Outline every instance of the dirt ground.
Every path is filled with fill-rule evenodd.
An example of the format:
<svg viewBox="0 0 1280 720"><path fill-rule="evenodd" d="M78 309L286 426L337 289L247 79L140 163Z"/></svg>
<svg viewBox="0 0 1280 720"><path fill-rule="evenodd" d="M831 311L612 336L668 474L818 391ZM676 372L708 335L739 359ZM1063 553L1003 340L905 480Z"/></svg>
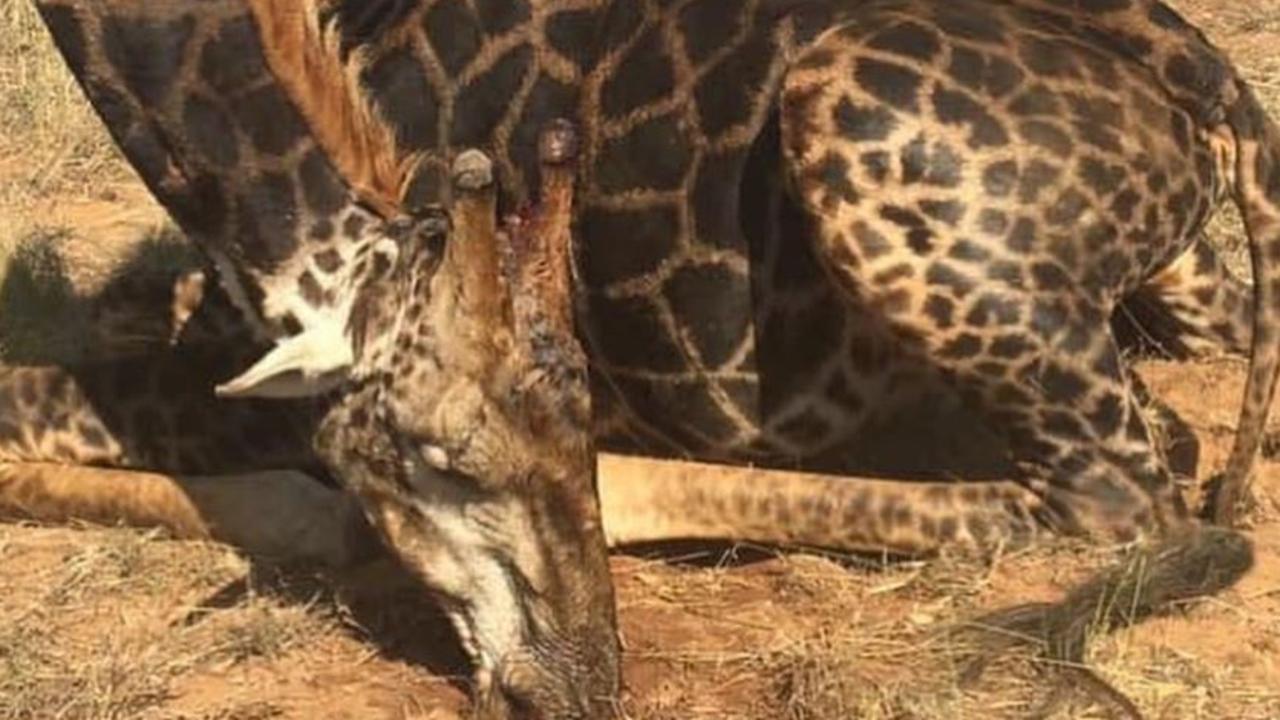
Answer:
<svg viewBox="0 0 1280 720"><path fill-rule="evenodd" d="M42 527L0 523L0 720L24 718L213 720L454 718L466 709L465 666L441 617L412 593L379 594L343 587L303 571L266 567L219 545L165 540L153 533L122 529ZM1058 678L1017 660L998 667L974 688L957 685L956 642L941 631L988 608L1053 597L1116 557L1116 549L1065 543L979 562L953 558L899 564L751 547L695 547L618 553L613 561L625 650L625 715L633 720L736 718L912 720L1023 718L1045 698L1044 684ZM88 299L101 292L120 266L170 266L189 257L158 209L120 162L58 62L23 1L0 6L0 210L0 286L0 361L72 360L84 351ZM1151 719L1280 718L1280 462L1267 460L1256 473L1262 504L1251 523L1259 562L1234 590L1096 641L1089 660L1099 673L1133 698ZM1138 369L1152 391L1189 424L1199 440L1199 476L1223 467L1241 396L1243 362L1226 359L1189 365L1145 361ZM1184 0L1175 4L1231 52L1271 106L1280 112L1280 0ZM1228 212L1211 231L1218 245L1239 257L1240 232ZM1107 710L1082 701L1057 708L1052 718L1104 718Z"/></svg>

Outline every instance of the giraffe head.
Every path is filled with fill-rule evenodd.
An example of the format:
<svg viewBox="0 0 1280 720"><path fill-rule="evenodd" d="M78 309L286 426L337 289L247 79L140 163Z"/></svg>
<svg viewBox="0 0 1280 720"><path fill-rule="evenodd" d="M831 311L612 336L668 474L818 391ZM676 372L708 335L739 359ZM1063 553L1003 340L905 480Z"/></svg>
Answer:
<svg viewBox="0 0 1280 720"><path fill-rule="evenodd" d="M400 239L386 242L384 270L362 290L350 318L355 357L348 391L323 423L316 447L330 465L364 501L365 509L407 566L439 597L476 664L477 698L482 717L591 718L604 716L617 691L619 663L612 589L596 494L586 359L573 333L569 250L573 131L557 124L543 136L543 184L539 205L523 217L498 223L492 162L478 151L463 152L454 163L455 198L449 212L432 208L405 225Z"/></svg>

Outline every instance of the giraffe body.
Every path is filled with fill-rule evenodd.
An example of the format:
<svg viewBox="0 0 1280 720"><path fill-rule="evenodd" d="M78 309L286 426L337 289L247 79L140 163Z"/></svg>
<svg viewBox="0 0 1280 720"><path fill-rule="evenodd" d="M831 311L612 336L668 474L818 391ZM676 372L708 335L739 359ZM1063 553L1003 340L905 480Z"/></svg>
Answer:
<svg viewBox="0 0 1280 720"><path fill-rule="evenodd" d="M1192 523L1126 379L1108 320L1126 297L1152 292L1185 328L1235 344L1252 315L1252 369L1238 440L1214 509L1220 521L1235 514L1275 385L1280 135L1219 52L1163 5L1145 0L903 0L619 2L313 2L217 0L196 5L48 0L41 8L73 70L146 183L219 266L232 298L275 349L221 389L225 395L312 395L336 388L303 423L326 467L359 495L368 518L435 590L457 601L459 626L480 661L484 712L499 718L528 702L553 717L584 717L582 690L609 693L616 653L588 663L573 642L536 649L530 626L566 634L575 611L609 604L581 436L595 433L604 449L786 470L737 474L683 465L651 484L601 483L605 511L635 517L612 541L710 536L921 553L954 542L985 545L1062 532L1127 538L1155 530L1207 552L1158 554L1170 569L1229 554L1204 592L1229 584L1248 566L1249 545L1181 534ZM594 430L539 406L494 399L514 386L448 299L421 300L436 256L419 244L441 205L463 218L459 237L501 236L491 216L565 197L563 168L539 158L540 131L558 116L575 117L581 130L573 203L544 208L531 238L576 236L576 319L591 373ZM1007 448L1006 465L980 483L844 482L857 466L856 441L897 403L924 397L961 408L982 420ZM1242 207L1254 252L1254 297L1198 295L1180 268L1209 252L1197 242L1206 217L1228 194ZM476 317L504 323L486 304L494 259L444 261L470 281L449 288ZM512 332L570 379L555 388L566 409L588 404L569 342L544 357L539 334L518 323ZM480 206L454 160L476 145L491 154L501 195ZM500 451L470 455L469 422ZM125 462L125 445L106 446L106 464ZM487 508L479 524L460 520L471 506ZM1212 276L1214 262L1196 260L1194 277ZM433 334L437 325L460 342L456 351ZM608 622L579 629L603 640ZM489 545L509 563L473 552ZM551 306L569 296L533 294ZM67 453L35 443L35 455ZM525 477L544 492L521 494Z"/></svg>

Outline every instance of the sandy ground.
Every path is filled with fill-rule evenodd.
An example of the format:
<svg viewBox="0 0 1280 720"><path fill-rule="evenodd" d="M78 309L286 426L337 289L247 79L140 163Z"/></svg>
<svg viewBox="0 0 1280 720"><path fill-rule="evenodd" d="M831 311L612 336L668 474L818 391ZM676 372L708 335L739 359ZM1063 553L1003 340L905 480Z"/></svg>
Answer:
<svg viewBox="0 0 1280 720"><path fill-rule="evenodd" d="M378 595L336 585L302 571L265 567L218 545L169 541L150 533L121 529L37 527L0 523L0 718L255 720L270 718L451 718L466 710L465 666L442 619L412 592ZM939 631L986 608L1056 597L1078 580L1115 559L1115 550L1065 543L979 563L958 559L888 565L869 560L747 547L687 547L620 553L612 560L626 652L626 715L637 720L662 718L913 719L1026 717L1057 676L1014 661L971 689L957 687L954 643ZM44 358L76 358L86 315L80 300L102 290L114 269L147 255L179 258L163 216L136 183L117 168L85 182L86 171L110 164L92 152L18 152L0 145L0 249L17 247L28 286L49 274L65 278L56 292L33 291L10 275L0 289L0 348L13 361L34 359L27 349L38 337ZM1233 591L1097 641L1090 660L1100 673L1132 696L1151 718L1280 718L1280 465L1266 460L1256 474L1263 501L1250 529L1258 550L1258 566ZM1223 466L1239 404L1243 363L1223 360L1189 365L1146 362L1139 367L1144 380L1192 427L1200 443L1198 473L1202 477ZM1280 0L1187 0L1176 4L1232 52L1272 107L1280 107ZM1102 718L1107 710L1082 702L1061 707L1050 718ZM1239 250L1239 234L1228 213L1212 230L1222 248ZM19 321L12 308L39 306ZM21 78L0 68L0 84Z"/></svg>

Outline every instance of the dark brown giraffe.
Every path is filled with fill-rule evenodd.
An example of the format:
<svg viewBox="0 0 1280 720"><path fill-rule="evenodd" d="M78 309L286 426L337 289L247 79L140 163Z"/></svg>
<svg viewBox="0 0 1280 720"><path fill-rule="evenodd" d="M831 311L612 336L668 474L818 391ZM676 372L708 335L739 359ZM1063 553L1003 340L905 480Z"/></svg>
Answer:
<svg viewBox="0 0 1280 720"><path fill-rule="evenodd" d="M552 116L576 116L584 130L575 218L579 255L578 320L592 366L600 436L609 448L710 461L790 466L806 471L687 477L678 472L651 479L628 497L646 499L628 510L645 519L614 540L710 535L919 553L953 542L1023 541L1044 532L1130 537L1147 530L1172 533L1174 547L1209 548L1213 553L1155 553L1163 568L1192 563L1210 591L1235 578L1248 563L1248 543L1194 531L1125 378L1106 320L1120 300L1162 278L1190 251L1208 213L1229 191L1244 210L1255 261L1253 365L1238 442L1215 506L1218 519L1232 519L1260 436L1275 376L1277 140L1274 126L1220 54L1162 4L1128 0L783 2L409 2L290 4L262 1L156 5L52 0L41 5L61 49L133 163L186 229L218 259L236 299L278 343L262 362L224 387L230 394L305 394L335 386L388 338L372 334L357 345L350 320L365 288L397 261L398 213L454 203L447 171L460 149L483 145L495 159L506 209L526 204L540 185L536 133ZM1006 479L973 483L840 482L858 462L848 448L884 407L911 392L956 396L1006 439L1014 462ZM320 449L346 482L398 472L389 464L362 466L331 446ZM533 694L557 712L579 700ZM334 38L320 30L318 16L335 21ZM559 539L533 526L545 548ZM545 692L566 692L559 678Z"/></svg>

